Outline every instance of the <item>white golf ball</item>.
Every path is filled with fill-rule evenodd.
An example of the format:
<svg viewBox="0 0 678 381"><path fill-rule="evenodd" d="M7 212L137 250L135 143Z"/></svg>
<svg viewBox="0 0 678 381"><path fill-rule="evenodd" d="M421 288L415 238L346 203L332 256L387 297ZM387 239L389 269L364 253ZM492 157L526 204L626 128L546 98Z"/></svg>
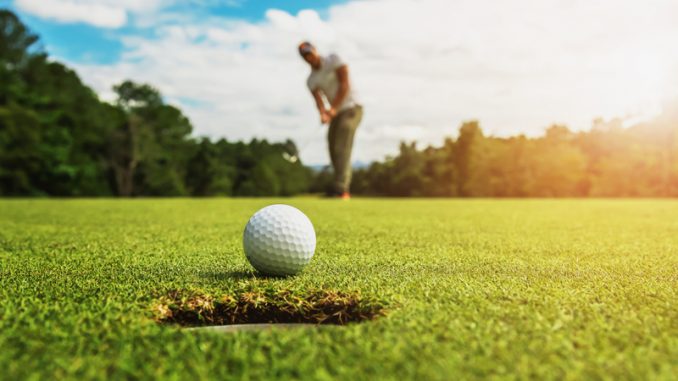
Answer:
<svg viewBox="0 0 678 381"><path fill-rule="evenodd" d="M262 273L270 275L292 275L301 271L310 261L314 254L316 243L316 235L312 224L306 215L299 210L289 205L276 204L268 206L256 212L247 223L243 236L243 244L246 257L253 267Z"/></svg>

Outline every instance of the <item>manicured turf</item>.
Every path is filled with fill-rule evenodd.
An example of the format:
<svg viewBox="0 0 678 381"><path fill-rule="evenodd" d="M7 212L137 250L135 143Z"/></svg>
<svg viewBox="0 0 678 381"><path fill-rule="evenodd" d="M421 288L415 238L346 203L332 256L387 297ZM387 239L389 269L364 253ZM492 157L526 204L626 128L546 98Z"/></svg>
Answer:
<svg viewBox="0 0 678 381"><path fill-rule="evenodd" d="M347 202L301 198L281 200L260 199L154 200L0 200L0 378L10 380L26 378L160 378L164 380L276 378L367 380L518 378L549 379L674 379L678 366L678 201L546 200L495 201L483 200L354 200ZM356 292L387 304L387 315L376 320L344 326L229 334L200 333L154 322L153 305L171 290L218 295L255 290L303 295L309 290ZM302 209L315 224L318 238L316 257L300 276L283 279L254 277L241 249L241 234L248 217L261 206L276 202L290 203Z"/></svg>

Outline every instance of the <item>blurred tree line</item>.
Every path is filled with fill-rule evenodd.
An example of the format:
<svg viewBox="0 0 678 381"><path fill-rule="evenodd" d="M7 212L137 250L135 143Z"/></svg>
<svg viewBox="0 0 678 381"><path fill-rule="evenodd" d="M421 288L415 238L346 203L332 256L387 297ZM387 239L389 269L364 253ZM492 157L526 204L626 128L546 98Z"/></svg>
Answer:
<svg viewBox="0 0 678 381"><path fill-rule="evenodd" d="M461 197L670 197L678 196L678 114L674 109L649 122L625 128L619 119L607 122L595 121L591 131L575 133L560 125L551 126L543 137L529 138L522 136L507 138L485 136L477 122L473 121L462 124L457 139L447 138L441 147L427 147L419 150L415 143L401 143L398 155L354 172L352 191L357 194L390 196ZM327 172L316 177L315 187L323 187L318 182L327 177Z"/></svg>
<svg viewBox="0 0 678 381"><path fill-rule="evenodd" d="M60 63L51 61L39 46L39 39L10 11L0 9L0 195L107 196L176 196L187 195L198 196L221 195L256 196L291 195L307 191L313 173L298 161L285 160L298 152L293 142L271 143L264 140L253 140L248 143L193 138L191 122L178 109L165 103L160 93L151 86L126 81L114 87L118 99L113 104L101 102L93 91L82 83L76 73Z"/></svg>

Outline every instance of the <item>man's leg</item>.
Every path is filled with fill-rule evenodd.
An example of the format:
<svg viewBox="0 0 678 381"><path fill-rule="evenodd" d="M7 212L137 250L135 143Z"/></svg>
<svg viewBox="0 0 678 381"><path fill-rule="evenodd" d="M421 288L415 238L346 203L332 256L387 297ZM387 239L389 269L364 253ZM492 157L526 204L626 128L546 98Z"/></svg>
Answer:
<svg viewBox="0 0 678 381"><path fill-rule="evenodd" d="M328 130L328 136L327 134L328 142L329 154L333 170L333 174L337 174L337 166L338 160L336 146L337 134L339 129L340 121L338 117L335 117L330 123ZM331 193L335 193L338 192L333 182Z"/></svg>
<svg viewBox="0 0 678 381"><path fill-rule="evenodd" d="M334 169L335 191L339 193L349 192L352 173L351 160L352 146L356 130L362 118L362 107L358 106L351 109L343 111L337 116L330 127L330 153ZM334 132L332 135L332 127L334 127Z"/></svg>

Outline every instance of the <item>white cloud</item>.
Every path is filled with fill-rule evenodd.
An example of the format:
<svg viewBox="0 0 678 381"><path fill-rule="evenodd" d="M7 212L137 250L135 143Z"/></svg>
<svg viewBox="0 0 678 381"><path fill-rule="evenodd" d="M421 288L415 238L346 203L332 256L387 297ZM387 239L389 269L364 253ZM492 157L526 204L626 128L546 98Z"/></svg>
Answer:
<svg viewBox="0 0 678 381"><path fill-rule="evenodd" d="M128 12L141 13L157 10L161 4L160 0L88 0L16 0L15 4L18 9L41 18L53 20L64 23L80 22L103 28L118 28L124 26L128 20Z"/></svg>
<svg viewBox="0 0 678 381"><path fill-rule="evenodd" d="M553 122L564 123L576 129L589 128L592 118L642 114L657 109L666 93L672 90L671 75L678 67L678 26L673 19L678 7L672 0L637 1L633 0L568 1L558 0L477 0L385 0L377 1L356 1L332 7L324 20L315 11L303 11L294 16L279 10L268 10L265 20L257 23L215 19L172 22L172 15L164 15L162 25L156 28L157 39L125 38L126 49L121 62L113 65L76 65L80 74L104 96L110 96L110 86L126 77L156 85L169 99L179 103L186 98L198 101L181 105L193 122L197 134L234 139L265 137L273 141L292 136L297 142L314 141L301 155L309 163L328 162L323 135L319 133L313 103L304 86L308 69L296 54L296 44L305 38L314 41L323 52L336 51L349 63L352 79L365 106L365 118L356 138L355 160L373 160L395 151L401 138L439 144L445 136L453 135L461 121L478 118L485 131L502 136L518 133L537 134Z"/></svg>

